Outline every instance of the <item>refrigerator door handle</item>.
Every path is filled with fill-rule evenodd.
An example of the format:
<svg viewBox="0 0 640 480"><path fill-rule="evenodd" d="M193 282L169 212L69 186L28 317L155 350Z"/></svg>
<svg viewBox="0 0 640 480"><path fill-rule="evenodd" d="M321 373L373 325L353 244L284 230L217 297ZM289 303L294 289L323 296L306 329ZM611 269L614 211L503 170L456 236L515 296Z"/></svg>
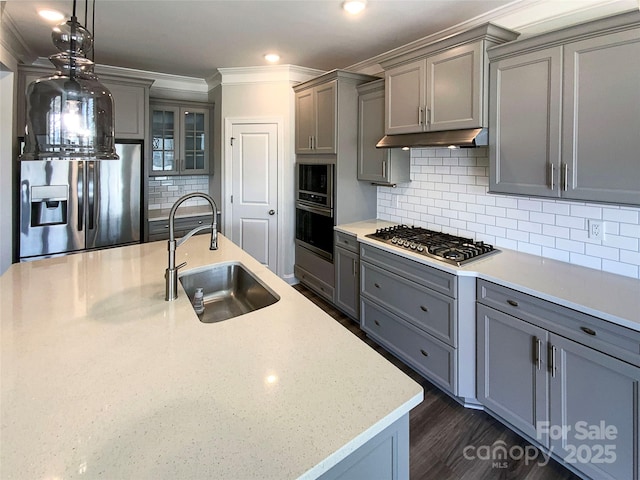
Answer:
<svg viewBox="0 0 640 480"><path fill-rule="evenodd" d="M83 162L78 162L78 178L77 182L78 210L77 215L78 227L78 231L83 231L84 223L84 166Z"/></svg>
<svg viewBox="0 0 640 480"><path fill-rule="evenodd" d="M89 216L88 223L88 229L92 231L95 227L95 201L96 193L95 188L96 184L95 180L96 172L96 165L94 161L90 161L88 167L88 204L89 202L88 211Z"/></svg>

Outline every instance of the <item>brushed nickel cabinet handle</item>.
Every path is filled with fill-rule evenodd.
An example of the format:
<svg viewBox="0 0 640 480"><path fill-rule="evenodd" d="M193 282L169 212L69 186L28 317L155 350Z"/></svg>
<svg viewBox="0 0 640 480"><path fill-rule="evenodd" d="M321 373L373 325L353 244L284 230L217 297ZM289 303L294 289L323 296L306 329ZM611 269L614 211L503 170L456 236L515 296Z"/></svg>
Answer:
<svg viewBox="0 0 640 480"><path fill-rule="evenodd" d="M357 262L354 258L353 261L353 276L355 277L357 274Z"/></svg>
<svg viewBox="0 0 640 480"><path fill-rule="evenodd" d="M557 350L555 346L551 345L549 352L550 352L550 356L549 367L551 374L552 378L556 376L556 350Z"/></svg>
<svg viewBox="0 0 640 480"><path fill-rule="evenodd" d="M569 184L568 173L568 165L566 162L562 164L563 168L563 176L562 174L563 180L562 178L563 186L563 190L567 192Z"/></svg>
<svg viewBox="0 0 640 480"><path fill-rule="evenodd" d="M378 283L374 283L374 287L376 288L380 288L380 285Z"/></svg>
<svg viewBox="0 0 640 480"><path fill-rule="evenodd" d="M424 312L428 312L428 308L422 305L421 304L420 309Z"/></svg>
<svg viewBox="0 0 640 480"><path fill-rule="evenodd" d="M581 327L580 327L583 332L587 334L592 336L596 336L596 331L588 327L583 327L585 326Z"/></svg>
<svg viewBox="0 0 640 480"><path fill-rule="evenodd" d="M537 370L541 370L542 360L541 355L542 357L542 341L538 338L534 336L533 338L534 342L534 362L537 366Z"/></svg>
<svg viewBox="0 0 640 480"><path fill-rule="evenodd" d="M386 161L383 161L382 164L382 176L383 178L386 177Z"/></svg>
<svg viewBox="0 0 640 480"><path fill-rule="evenodd" d="M374 320L374 322L376 326L380 326L380 324L378 320Z"/></svg>
<svg viewBox="0 0 640 480"><path fill-rule="evenodd" d="M422 107L418 107L418 124L421 125L423 124L423 111Z"/></svg>
<svg viewBox="0 0 640 480"><path fill-rule="evenodd" d="M555 181L554 177L555 171L555 166L553 163L549 163L549 175L550 181L549 185L552 190L555 188Z"/></svg>
<svg viewBox="0 0 640 480"><path fill-rule="evenodd" d="M508 299L507 302L509 305L516 307L518 307L518 302L510 299Z"/></svg>
<svg viewBox="0 0 640 480"><path fill-rule="evenodd" d="M421 354L426 357L428 357L429 354L424 349L420 349Z"/></svg>

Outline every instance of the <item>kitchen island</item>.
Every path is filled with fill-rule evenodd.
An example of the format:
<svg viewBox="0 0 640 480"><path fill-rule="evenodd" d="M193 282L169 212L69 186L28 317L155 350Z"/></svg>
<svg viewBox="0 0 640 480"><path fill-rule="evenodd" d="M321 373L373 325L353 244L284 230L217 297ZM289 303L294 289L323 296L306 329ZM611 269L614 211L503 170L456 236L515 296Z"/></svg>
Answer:
<svg viewBox="0 0 640 480"><path fill-rule="evenodd" d="M1 397L0 478L218 478L222 479L313 478L330 474L395 424L406 431L408 411L422 401L422 388L250 256L220 235L218 251L207 250L208 235L192 237L177 250L176 263L188 262L185 271L199 266L233 261L241 263L281 298L269 307L215 324L201 324L180 286L178 300L165 302L164 272L167 261L166 241L84 253L10 266L0 279L1 349ZM402 472L403 457L392 467Z"/></svg>

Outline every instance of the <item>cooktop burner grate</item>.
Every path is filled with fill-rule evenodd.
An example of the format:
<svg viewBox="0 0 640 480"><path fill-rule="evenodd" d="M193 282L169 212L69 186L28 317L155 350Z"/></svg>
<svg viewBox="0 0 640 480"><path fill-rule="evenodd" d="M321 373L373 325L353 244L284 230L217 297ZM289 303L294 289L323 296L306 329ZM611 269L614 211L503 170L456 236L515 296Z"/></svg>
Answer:
<svg viewBox="0 0 640 480"><path fill-rule="evenodd" d="M500 252L491 245L484 242L426 229L421 227L416 227L404 225L396 225L396 226L379 229L374 233L366 235L366 237L407 249L426 256L435 258L457 266L461 266L481 257Z"/></svg>

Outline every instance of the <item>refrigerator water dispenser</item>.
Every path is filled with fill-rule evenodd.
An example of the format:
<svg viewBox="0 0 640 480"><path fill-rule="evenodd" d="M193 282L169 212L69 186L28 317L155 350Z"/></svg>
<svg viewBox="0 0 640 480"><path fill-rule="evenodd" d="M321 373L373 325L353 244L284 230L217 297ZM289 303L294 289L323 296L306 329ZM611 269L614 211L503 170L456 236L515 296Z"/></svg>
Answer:
<svg viewBox="0 0 640 480"><path fill-rule="evenodd" d="M48 185L46 186L33 186L31 189L31 227L45 226L67 224L67 209L69 197L69 190L67 185Z"/></svg>

